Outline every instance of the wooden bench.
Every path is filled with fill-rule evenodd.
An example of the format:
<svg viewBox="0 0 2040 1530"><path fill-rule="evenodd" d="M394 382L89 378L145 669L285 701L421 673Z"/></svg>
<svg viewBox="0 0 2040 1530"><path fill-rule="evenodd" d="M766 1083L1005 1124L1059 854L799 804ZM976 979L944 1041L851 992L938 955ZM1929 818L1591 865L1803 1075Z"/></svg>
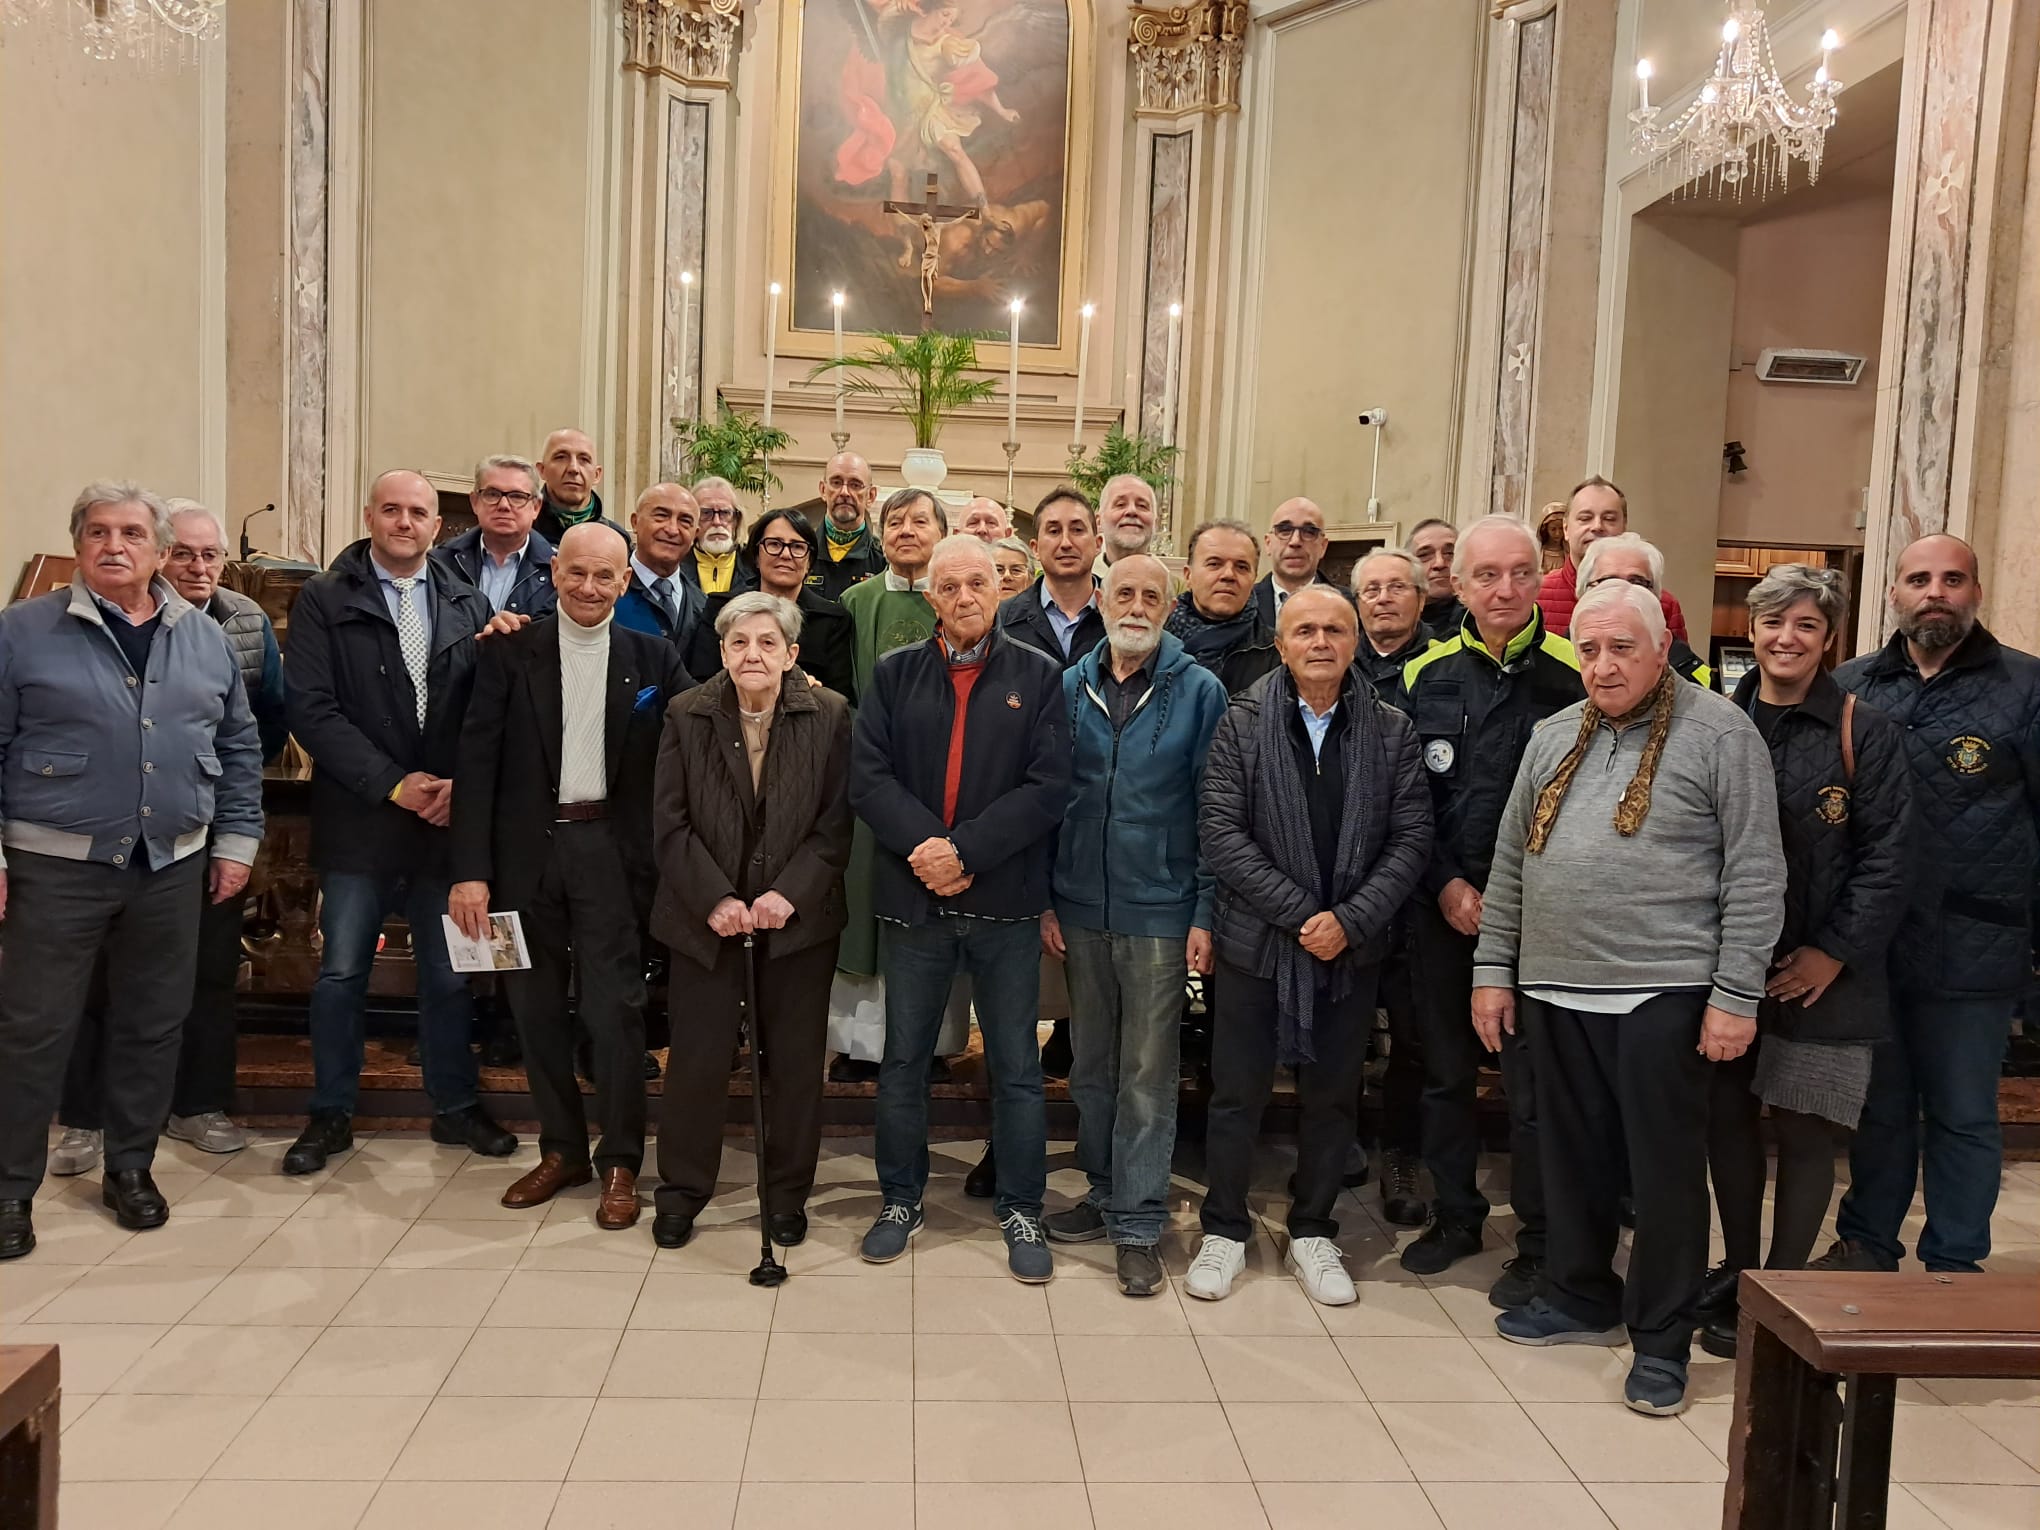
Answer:
<svg viewBox="0 0 2040 1530"><path fill-rule="evenodd" d="M53 1530L57 1523L60 1419L60 1369L58 1348L53 1345L0 1345L0 1525L10 1530Z"/></svg>
<svg viewBox="0 0 2040 1530"><path fill-rule="evenodd" d="M1885 1524L1896 1386L1900 1377L2040 1378L2040 1285L2027 1275L1747 1271L1741 1280L1735 1396L1723 1530L1880 1530Z"/></svg>

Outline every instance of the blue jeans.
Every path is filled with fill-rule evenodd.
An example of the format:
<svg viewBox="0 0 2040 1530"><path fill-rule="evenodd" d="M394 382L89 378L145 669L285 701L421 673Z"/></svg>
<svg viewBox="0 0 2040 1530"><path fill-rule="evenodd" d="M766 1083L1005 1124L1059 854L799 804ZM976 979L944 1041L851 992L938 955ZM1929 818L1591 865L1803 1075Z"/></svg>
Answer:
<svg viewBox="0 0 2040 1530"><path fill-rule="evenodd" d="M1892 993L1894 1036L1876 1045L1868 1098L1850 1149L1851 1185L1838 1208L1837 1233L1897 1260L1905 1253L1898 1234L1910 1208L1920 1167L1924 1116L1924 1172L1927 1218L1915 1252L1930 1271L1976 1271L1990 1250L1990 1225L2003 1167L1997 1093L2012 1009L2012 999L1951 999Z"/></svg>
<svg viewBox="0 0 2040 1530"><path fill-rule="evenodd" d="M1181 1024L1187 972L1184 938L1127 935L1065 926L1066 971L1071 1003L1070 1033L1073 1057L1068 1089L1079 1110L1078 1161L1090 1180L1089 1202L1103 1214L1113 1244L1148 1246L1156 1245L1167 1220L1167 1201L1176 1125Z"/></svg>
<svg viewBox="0 0 2040 1530"><path fill-rule="evenodd" d="M439 1114L476 1105L479 1072L470 1045L473 1000L465 977L451 971L440 918L446 913L449 884L445 879L328 872L320 878L323 958L307 1009L316 1078L310 1110L354 1113L364 1059L364 1012L378 936L387 917L401 911L410 926L416 976L419 1045L426 1091Z"/></svg>
<svg viewBox="0 0 2040 1530"><path fill-rule="evenodd" d="M921 926L884 925L880 963L885 981L886 1036L877 1094L875 1159L881 1189L886 1202L919 1205L929 1176L927 1076L954 976L963 971L973 978L978 1021L991 1083L998 1216L1017 1210L1038 1219L1045 1189L1045 1120L1037 1034L1040 939L1037 920L998 921L945 914Z"/></svg>

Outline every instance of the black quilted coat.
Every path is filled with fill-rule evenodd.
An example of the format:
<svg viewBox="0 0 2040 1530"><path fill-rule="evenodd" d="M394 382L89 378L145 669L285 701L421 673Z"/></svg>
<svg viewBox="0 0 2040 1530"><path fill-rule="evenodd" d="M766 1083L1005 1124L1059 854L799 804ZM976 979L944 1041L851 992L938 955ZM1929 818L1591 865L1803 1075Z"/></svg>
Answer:
<svg viewBox="0 0 2040 1530"><path fill-rule="evenodd" d="M1893 948L1891 975L1900 991L2000 998L2018 994L2031 978L2032 909L2040 876L2040 658L2004 646L1979 624L1932 679L1923 681L1898 633L1883 648L1840 667L1835 680L1902 727L1913 775L1917 826L1908 875L1909 909Z"/></svg>
<svg viewBox="0 0 2040 1530"><path fill-rule="evenodd" d="M1760 1025L1792 1039L1824 1042L1869 1041L1885 1036L1890 1021L1886 962L1889 943L1905 913L1908 846L1913 824L1912 785L1901 728L1867 705L1857 705L1852 719L1855 759L1853 780L1844 768L1841 728L1845 694L1825 672L1818 674L1804 701L1778 721L1766 738L1776 775L1782 844L1787 866L1784 922L1776 952L1780 959L1802 946L1813 946L1844 963L1843 971L1813 1006L1764 1000ZM1752 712L1760 677L1753 669L1741 680L1732 699Z"/></svg>

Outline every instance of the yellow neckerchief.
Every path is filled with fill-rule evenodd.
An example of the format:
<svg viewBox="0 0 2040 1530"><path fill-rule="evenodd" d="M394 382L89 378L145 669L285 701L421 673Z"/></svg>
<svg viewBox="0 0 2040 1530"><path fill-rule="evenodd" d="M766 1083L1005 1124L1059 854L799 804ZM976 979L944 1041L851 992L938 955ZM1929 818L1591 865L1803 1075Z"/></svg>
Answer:
<svg viewBox="0 0 2040 1530"><path fill-rule="evenodd" d="M702 590L708 594L725 592L730 590L735 561L735 550L719 556L708 554L698 548L695 553Z"/></svg>

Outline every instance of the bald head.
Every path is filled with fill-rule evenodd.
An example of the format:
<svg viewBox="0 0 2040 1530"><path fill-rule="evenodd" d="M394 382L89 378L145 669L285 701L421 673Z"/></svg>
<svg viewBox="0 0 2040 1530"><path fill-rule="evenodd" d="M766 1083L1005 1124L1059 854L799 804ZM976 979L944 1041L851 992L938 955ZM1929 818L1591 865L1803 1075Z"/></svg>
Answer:
<svg viewBox="0 0 2040 1530"><path fill-rule="evenodd" d="M1100 493L1097 520L1108 564L1132 553L1145 553L1151 547L1158 524L1158 502L1154 489L1144 480L1132 474L1119 474L1108 480Z"/></svg>
<svg viewBox="0 0 2040 1530"><path fill-rule="evenodd" d="M840 532L848 532L864 522L876 498L875 478L866 460L856 453L843 450L830 458L818 487L830 520Z"/></svg>
<svg viewBox="0 0 2040 1530"><path fill-rule="evenodd" d="M1947 534L1934 534L1910 543L1900 554L1888 598L1894 622L1915 650L1915 657L1945 655L1959 645L1976 626L1983 594L1975 551L1961 538Z"/></svg>
<svg viewBox="0 0 2040 1530"><path fill-rule="evenodd" d="M420 472L402 469L385 471L372 481L363 514L375 560L390 573L399 577L413 577L423 566L437 535L440 521L437 492Z"/></svg>
<svg viewBox="0 0 2040 1530"><path fill-rule="evenodd" d="M1299 692L1309 699L1336 696L1356 657L1359 638L1358 619L1353 606L1331 586L1312 586L1289 596L1278 615L1276 646ZM1313 704L1322 713L1322 698Z"/></svg>
<svg viewBox="0 0 2040 1530"><path fill-rule="evenodd" d="M561 558L574 557L611 561L620 567L628 562L629 546L623 535L612 527L592 522L567 529L558 545L556 556Z"/></svg>
<svg viewBox="0 0 2040 1530"><path fill-rule="evenodd" d="M641 494L629 520L639 559L658 576L671 577L692 551L699 527L699 512L696 500L687 488L671 481L653 485Z"/></svg>
<svg viewBox="0 0 2040 1530"><path fill-rule="evenodd" d="M1263 543L1275 579L1284 589L1294 593L1314 582L1328 545L1325 533L1325 517L1319 506L1308 498L1297 496L1286 500L1276 507Z"/></svg>
<svg viewBox="0 0 2040 1530"><path fill-rule="evenodd" d="M1012 529L1005 508L997 501L984 496L976 496L965 507L961 528L964 532L990 544L1009 534Z"/></svg>
<svg viewBox="0 0 2040 1530"><path fill-rule="evenodd" d="M629 548L622 535L611 527L590 522L567 529L558 545L551 570L562 616L584 627L600 626L629 584Z"/></svg>
<svg viewBox="0 0 2040 1530"><path fill-rule="evenodd" d="M576 428L560 428L547 437L538 466L550 501L565 508L577 510L588 504L602 478L603 470L597 458L593 442L586 434Z"/></svg>
<svg viewBox="0 0 2040 1530"><path fill-rule="evenodd" d="M1147 554L1130 554L1111 564L1104 581L1100 602L1112 658L1122 676L1142 665L1160 644L1171 599L1171 581L1166 567L1158 560Z"/></svg>

